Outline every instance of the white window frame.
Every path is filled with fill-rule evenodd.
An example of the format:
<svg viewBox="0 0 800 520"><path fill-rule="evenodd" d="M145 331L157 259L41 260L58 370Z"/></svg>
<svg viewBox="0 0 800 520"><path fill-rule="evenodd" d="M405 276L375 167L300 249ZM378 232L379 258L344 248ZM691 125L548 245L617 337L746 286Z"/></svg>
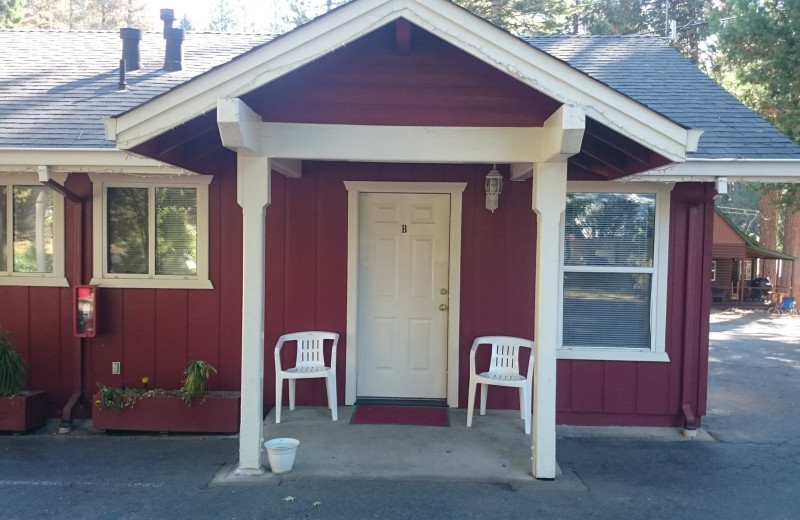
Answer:
<svg viewBox="0 0 800 520"><path fill-rule="evenodd" d="M63 196L53 190L53 210L54 214L53 225L53 273L14 273L13 268L13 255L9 254L13 246L13 205L9 204L7 208L7 237L9 244L7 263L8 271L0 271L0 286L30 286L53 287L68 287L69 283L65 276L65 237L64 226L65 204ZM32 186L48 188L39 181L37 173L13 173L0 175L0 184L6 187L8 193L16 186ZM50 177L57 182L62 183L66 180L67 174L55 174Z"/></svg>
<svg viewBox="0 0 800 520"><path fill-rule="evenodd" d="M558 336L557 359L603 360L610 361L636 361L669 362L669 357L665 350L666 340L666 322L670 203L671 191L674 184L641 182L631 183L597 182L568 182L567 193L651 193L656 195L654 247L650 307L650 323L651 337L650 348L576 347L564 347L563 342L563 320L564 236L565 222L562 213L562 237L560 245L560 276L558 306ZM598 316L602 315L602 309L598 309Z"/></svg>
<svg viewBox="0 0 800 520"><path fill-rule="evenodd" d="M103 287L122 288L189 289L213 289L209 276L209 206L208 187L213 177L208 175L183 175L173 176L155 175L89 174L93 184L93 277L89 283ZM108 264L107 251L107 188L125 188L125 187L153 189L159 187L194 187L197 191L197 274L189 276L183 275L169 275L108 273L106 268ZM151 229L151 237L155 237L153 228L155 224L151 217L149 225ZM150 208L151 215L155 208Z"/></svg>
<svg viewBox="0 0 800 520"><path fill-rule="evenodd" d="M717 269L717 261L712 259L711 264L711 281L714 282L716 281Z"/></svg>

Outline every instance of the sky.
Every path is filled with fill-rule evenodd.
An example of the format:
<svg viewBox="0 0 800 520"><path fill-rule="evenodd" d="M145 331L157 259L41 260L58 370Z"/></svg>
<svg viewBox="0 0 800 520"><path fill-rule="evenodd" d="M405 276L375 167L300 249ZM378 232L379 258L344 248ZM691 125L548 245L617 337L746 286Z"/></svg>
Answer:
<svg viewBox="0 0 800 520"><path fill-rule="evenodd" d="M275 27L280 27L282 19L287 11L284 0L228 0L229 4L240 4L239 8L246 13L242 18L247 20L251 30L258 32L274 32ZM156 22L154 26L158 27L161 23L158 19L160 8L174 8L176 20L180 20L185 13L196 30L206 30L210 21L214 7L218 0L149 0Z"/></svg>

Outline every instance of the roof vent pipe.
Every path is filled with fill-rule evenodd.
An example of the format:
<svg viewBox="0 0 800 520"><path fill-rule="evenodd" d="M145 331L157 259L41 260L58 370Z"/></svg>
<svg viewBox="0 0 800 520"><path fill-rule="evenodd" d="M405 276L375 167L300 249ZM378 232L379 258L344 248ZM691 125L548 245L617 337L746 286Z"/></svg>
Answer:
<svg viewBox="0 0 800 520"><path fill-rule="evenodd" d="M182 69L182 51L181 49L184 38L184 30L177 28L168 28L165 35L166 41L166 49L164 67L163 67L165 71L177 71Z"/></svg>
<svg viewBox="0 0 800 520"><path fill-rule="evenodd" d="M125 70L128 71L138 70L141 68L139 42L141 39L141 30L132 28L120 28L120 37L123 41L122 58L125 62Z"/></svg>
<svg viewBox="0 0 800 520"><path fill-rule="evenodd" d="M168 30L172 28L172 25L175 19L174 10L172 9L160 9L160 18L163 22L164 32L163 32L165 40L167 38Z"/></svg>

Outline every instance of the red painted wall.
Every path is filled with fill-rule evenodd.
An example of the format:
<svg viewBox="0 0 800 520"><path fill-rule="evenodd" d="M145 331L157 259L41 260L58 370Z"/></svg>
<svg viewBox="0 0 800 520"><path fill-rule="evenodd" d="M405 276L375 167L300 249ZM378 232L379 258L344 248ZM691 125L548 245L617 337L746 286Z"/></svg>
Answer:
<svg viewBox="0 0 800 520"><path fill-rule="evenodd" d="M274 174L272 202L267 211L267 267L265 403L268 409L274 402L274 375L272 350L279 335L291 331L317 329L337 331L344 336L346 319L347 195L343 180L424 181L467 182L463 208L459 406L466 406L468 353L473 337L486 334L506 334L533 337L535 216L530 208L530 182L506 182L498 210L493 214L484 209L483 179L487 171L484 165L414 165L306 162L303 179L288 179ZM30 362L29 387L48 390L51 415L57 415L75 388L76 349L83 344L83 396L89 396L99 382L115 386L122 378L128 385L141 386L141 377L149 377L152 385L168 388L179 385L183 368L188 359L201 358L213 364L220 372L211 382L212 389L238 389L240 377L241 271L241 211L235 201L235 175L217 175L210 186L210 276L215 290L101 289L101 332L95 339L76 340L71 337L72 289L0 287L0 325L14 333L20 351ZM679 184L672 193L667 343L670 363L558 361L558 422L573 424L623 424L674 425L683 424L682 405L687 404L696 416L705 414L707 371L710 258L713 215L710 188L701 184ZM66 271L71 284L88 282L91 271L91 204L79 211L68 202L66 216L68 243ZM298 383L298 405L326 403L324 384L321 380ZM489 407L517 408L517 392L494 388L489 397ZM343 336L339 347L338 395L343 402L346 344ZM69 183L88 192L86 176L72 176ZM122 377L111 375L111 361L122 361ZM78 225L82 215L84 243L78 248ZM85 397L75 415L88 414Z"/></svg>

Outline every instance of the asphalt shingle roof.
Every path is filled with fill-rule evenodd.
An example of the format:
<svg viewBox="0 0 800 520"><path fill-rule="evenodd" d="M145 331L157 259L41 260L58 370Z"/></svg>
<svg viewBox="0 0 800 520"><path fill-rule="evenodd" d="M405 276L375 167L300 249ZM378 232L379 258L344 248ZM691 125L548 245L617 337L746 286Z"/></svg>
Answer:
<svg viewBox="0 0 800 520"><path fill-rule="evenodd" d="M0 148L114 148L113 143L105 139L104 128L101 118L117 114L134 107L271 39L266 35L211 33L188 33L183 44L183 70L174 72L162 71L166 43L161 32L143 32L140 47L142 69L126 73L130 90L117 90L122 44L118 31L0 31Z"/></svg>
<svg viewBox="0 0 800 520"><path fill-rule="evenodd" d="M800 147L769 124L684 58L662 38L650 36L544 36L525 39L532 45L568 63L572 66L686 127L705 130L700 142L698 151L690 156L697 158L800 159Z"/></svg>
<svg viewBox="0 0 800 520"><path fill-rule="evenodd" d="M0 30L0 148L113 148L113 144L105 139L102 118L126 111L271 39L270 35L207 33L187 33L183 46L184 70L166 73L162 70L165 42L160 32L143 33L141 44L142 70L127 73L128 91L117 90L121 41L117 31L32 31ZM637 36L551 36L526 39L530 44L564 61L594 78L685 126L705 130L696 158L800 159L800 148L743 105L681 56L661 38Z"/></svg>

